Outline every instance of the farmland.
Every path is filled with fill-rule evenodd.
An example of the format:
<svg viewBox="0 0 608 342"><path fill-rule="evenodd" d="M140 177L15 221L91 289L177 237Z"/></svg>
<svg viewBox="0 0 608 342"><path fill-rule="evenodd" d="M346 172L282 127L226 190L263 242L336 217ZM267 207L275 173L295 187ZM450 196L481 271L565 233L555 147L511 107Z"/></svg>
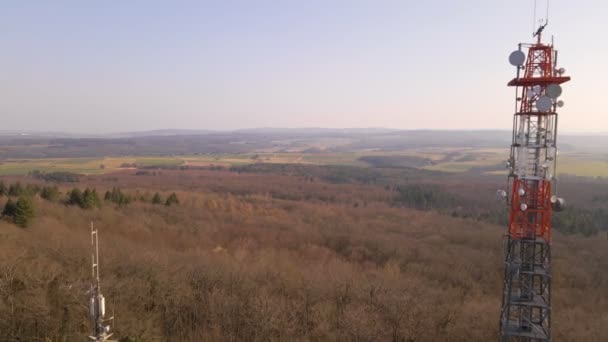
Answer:
<svg viewBox="0 0 608 342"><path fill-rule="evenodd" d="M48 172L65 171L86 174L104 174L131 167L209 167L213 166L226 167L258 163L332 165L346 165L364 167L412 167L435 171L463 173L470 172L505 175L504 162L509 153L506 149L464 148L450 149L423 148L419 149L407 149L399 151L367 151L311 153L300 152L282 153L259 152L236 154L184 155L164 156L126 156L93 158L89 157L22 159L7 159L0 162L0 175L23 175L36 170ZM597 155L581 155L577 153L565 153L560 156L558 173L586 177L608 177L608 161Z"/></svg>

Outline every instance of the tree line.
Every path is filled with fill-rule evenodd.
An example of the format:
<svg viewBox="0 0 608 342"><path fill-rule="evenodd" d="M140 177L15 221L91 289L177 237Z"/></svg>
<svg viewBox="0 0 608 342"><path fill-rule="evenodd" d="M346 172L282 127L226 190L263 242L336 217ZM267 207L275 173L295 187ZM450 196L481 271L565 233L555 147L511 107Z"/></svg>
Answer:
<svg viewBox="0 0 608 342"><path fill-rule="evenodd" d="M60 202L66 205L72 206L76 206L82 209L89 209L98 208L102 205L102 201L96 189L87 187L83 191L79 188L75 187L63 195L57 186L40 186L36 184L29 184L23 185L19 182L7 184L0 180L0 197L8 197L1 214L2 218L21 227L27 227L29 223L35 216L35 209L33 197L37 196L50 202ZM110 202L122 206L127 205L136 199L142 202L150 202L155 205L163 205L167 206L178 205L180 202L175 191L164 199L157 191L149 201L145 196L136 197L123 192L119 187L114 187L104 194L103 201Z"/></svg>

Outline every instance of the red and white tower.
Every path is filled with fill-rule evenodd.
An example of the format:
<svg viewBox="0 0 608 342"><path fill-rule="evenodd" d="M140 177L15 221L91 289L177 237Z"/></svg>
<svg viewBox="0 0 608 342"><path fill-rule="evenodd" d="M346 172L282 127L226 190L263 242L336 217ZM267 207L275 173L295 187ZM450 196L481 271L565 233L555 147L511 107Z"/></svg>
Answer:
<svg viewBox="0 0 608 342"><path fill-rule="evenodd" d="M513 130L511 152L507 167L509 171L510 189L501 193L506 197L510 212L508 230L505 241L505 256L504 283L500 324L500 341L551 341L551 212L563 209L564 201L553 194L556 168L558 108L563 106L563 101L558 99L562 91L561 85L571 79L564 75L565 70L557 68L557 52L552 44L542 43L542 33L546 25L546 21L535 33L536 42L532 44L519 44L519 48L510 55L509 62L516 67L516 77L507 84L516 88L516 112L513 119Z"/></svg>

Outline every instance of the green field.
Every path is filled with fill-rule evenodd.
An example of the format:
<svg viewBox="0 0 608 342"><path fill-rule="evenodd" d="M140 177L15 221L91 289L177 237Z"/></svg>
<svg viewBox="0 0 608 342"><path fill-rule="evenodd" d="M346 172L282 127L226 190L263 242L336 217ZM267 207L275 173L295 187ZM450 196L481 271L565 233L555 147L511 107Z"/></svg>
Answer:
<svg viewBox="0 0 608 342"><path fill-rule="evenodd" d="M100 174L118 171L132 165L140 167L153 166L181 166L204 167L214 165L228 167L235 165L258 163L297 163L323 165L345 165L367 167L375 166L358 158L365 157L405 158L417 158L424 161L424 165L414 166L424 169L454 173L471 171L476 168L487 168L482 172L490 174L504 174L500 167L508 157L507 149L442 148L421 148L387 152L372 151L312 153L292 152L275 153L267 152L263 153L207 155L167 156L152 156L148 157L134 156L95 158L55 158L33 159L11 159L0 162L0 175L23 175L35 170L47 172L64 171L86 174ZM560 156L558 163L558 174L566 174L590 177L608 177L608 162L597 156L570 153ZM409 166L401 165L396 167Z"/></svg>
<svg viewBox="0 0 608 342"><path fill-rule="evenodd" d="M166 157L113 157L111 158L62 158L40 159L19 159L3 161L0 165L0 175L17 175L26 174L32 171L36 170L48 172L59 171L65 171L86 174L100 174L119 170L123 164L127 164L136 163L141 166L164 165L179 165L183 163L181 158Z"/></svg>
<svg viewBox="0 0 608 342"><path fill-rule="evenodd" d="M558 175L565 174L588 177L608 177L608 161L604 160L601 156L597 156L588 154L570 153L565 153L559 155L557 167ZM492 149L476 150L469 151L469 155L475 156L474 160L461 161L455 160L441 161L442 157L437 158L437 155L433 159L437 161L432 165L423 168L427 169L446 172L466 172L478 167L487 167L497 165L503 165L507 159L508 155L508 151L500 149L490 150ZM507 173L503 170L485 172L491 174L505 174ZM421 155L430 155L427 153L421 153ZM442 154L445 158L446 153Z"/></svg>

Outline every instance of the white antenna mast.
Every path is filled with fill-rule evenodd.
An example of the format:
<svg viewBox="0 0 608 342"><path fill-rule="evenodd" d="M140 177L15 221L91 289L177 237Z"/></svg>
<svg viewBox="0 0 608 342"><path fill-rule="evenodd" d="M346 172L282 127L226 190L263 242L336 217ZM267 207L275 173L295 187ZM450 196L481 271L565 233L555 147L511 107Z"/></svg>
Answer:
<svg viewBox="0 0 608 342"><path fill-rule="evenodd" d="M92 258L92 273L93 283L91 286L90 313L94 326L93 335L89 336L92 341L99 342L115 342L109 339L113 334L109 332L111 326L104 323L112 321L114 316L104 320L105 312L105 299L101 292L100 286L99 265L99 255L98 232L96 228L95 229L92 221L91 224L91 236Z"/></svg>

